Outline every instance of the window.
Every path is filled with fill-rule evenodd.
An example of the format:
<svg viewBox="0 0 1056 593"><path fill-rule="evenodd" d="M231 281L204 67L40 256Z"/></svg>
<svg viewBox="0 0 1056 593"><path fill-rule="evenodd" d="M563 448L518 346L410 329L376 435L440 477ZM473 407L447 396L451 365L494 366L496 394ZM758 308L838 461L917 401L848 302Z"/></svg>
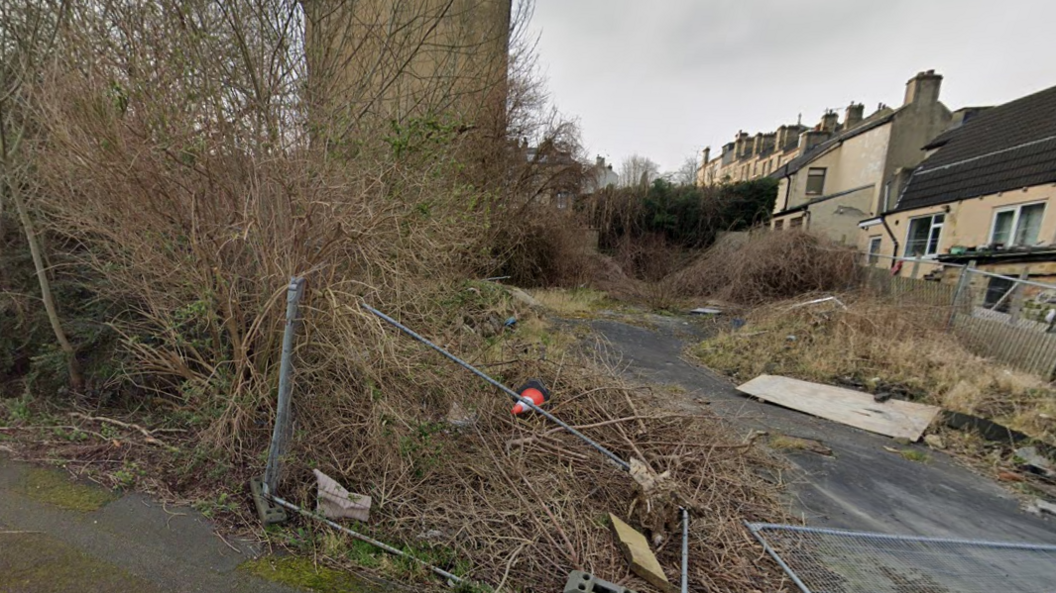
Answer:
<svg viewBox="0 0 1056 593"><path fill-rule="evenodd" d="M806 191L806 195L821 195L824 190L824 185L826 173L826 168L810 168L808 171Z"/></svg>
<svg viewBox="0 0 1056 593"><path fill-rule="evenodd" d="M790 220L789 228L799 228L803 226L804 217L801 216Z"/></svg>
<svg viewBox="0 0 1056 593"><path fill-rule="evenodd" d="M936 255L938 251L941 232L945 219L945 214L936 214L934 215L911 219L906 243L905 252L905 257L927 257Z"/></svg>
<svg viewBox="0 0 1056 593"><path fill-rule="evenodd" d="M1000 209L995 212L990 240L991 245L1001 244L1007 246L1030 246L1038 242L1038 237L1045 207L1045 203L1035 203Z"/></svg>
<svg viewBox="0 0 1056 593"><path fill-rule="evenodd" d="M869 238L867 262L868 265L876 265L879 261L879 256L882 244L882 236L874 236Z"/></svg>
<svg viewBox="0 0 1056 593"><path fill-rule="evenodd" d="M777 230L782 230L784 225L784 221L783 219L779 219L775 221L774 225L774 229Z"/></svg>

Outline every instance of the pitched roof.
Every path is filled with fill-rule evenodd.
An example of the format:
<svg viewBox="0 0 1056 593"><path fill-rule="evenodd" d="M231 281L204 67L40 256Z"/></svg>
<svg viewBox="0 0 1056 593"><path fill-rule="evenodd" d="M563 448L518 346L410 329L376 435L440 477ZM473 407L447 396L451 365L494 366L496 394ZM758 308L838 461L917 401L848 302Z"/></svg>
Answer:
<svg viewBox="0 0 1056 593"><path fill-rule="evenodd" d="M898 201L895 212L937 205L1056 181L1056 86L982 112L960 127L944 133L928 145L934 146L940 138L943 143L937 152L924 160L914 172Z"/></svg>
<svg viewBox="0 0 1056 593"><path fill-rule="evenodd" d="M795 173L839 143L876 128L890 121L898 110L880 110L869 116L858 125L831 138L817 145L798 157L794 158L769 176L774 178L779 179Z"/></svg>

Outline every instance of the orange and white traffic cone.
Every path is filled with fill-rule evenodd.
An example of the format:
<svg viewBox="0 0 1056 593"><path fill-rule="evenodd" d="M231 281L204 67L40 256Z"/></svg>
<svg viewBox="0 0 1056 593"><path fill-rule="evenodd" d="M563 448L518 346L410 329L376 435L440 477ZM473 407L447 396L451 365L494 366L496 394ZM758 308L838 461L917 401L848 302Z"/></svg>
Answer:
<svg viewBox="0 0 1056 593"><path fill-rule="evenodd" d="M550 400L550 392L543 386L541 382L535 379L531 379L523 386L517 389L517 393L522 397L527 399L537 406L540 406ZM531 408L522 403L518 402L512 409L513 415L519 415Z"/></svg>

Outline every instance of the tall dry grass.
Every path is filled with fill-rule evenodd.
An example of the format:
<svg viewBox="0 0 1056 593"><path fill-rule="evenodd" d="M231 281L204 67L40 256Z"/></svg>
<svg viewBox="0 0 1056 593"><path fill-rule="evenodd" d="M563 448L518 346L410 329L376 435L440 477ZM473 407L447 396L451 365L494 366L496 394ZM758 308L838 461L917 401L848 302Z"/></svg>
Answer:
<svg viewBox="0 0 1056 593"><path fill-rule="evenodd" d="M839 294L847 309L831 304L791 308L809 297L758 307L747 315L747 326L741 331L729 331L696 346L692 351L704 363L742 382L761 374L776 374L829 384L835 384L937 405L946 409L983 416L1049 442L1056 441L1056 391L1049 382L972 354L944 329L949 309L891 302L862 292Z"/></svg>

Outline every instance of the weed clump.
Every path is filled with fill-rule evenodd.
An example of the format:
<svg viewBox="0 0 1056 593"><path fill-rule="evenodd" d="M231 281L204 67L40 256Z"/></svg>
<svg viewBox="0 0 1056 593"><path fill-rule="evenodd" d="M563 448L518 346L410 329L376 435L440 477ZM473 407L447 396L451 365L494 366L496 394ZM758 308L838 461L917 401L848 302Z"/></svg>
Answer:
<svg viewBox="0 0 1056 593"><path fill-rule="evenodd" d="M676 293L686 296L701 296L720 301L747 306L783 300L815 292L843 291L855 286L861 274L854 249L803 231L788 230L779 232L756 232L750 235L738 234L727 235L686 267L666 279Z"/></svg>

